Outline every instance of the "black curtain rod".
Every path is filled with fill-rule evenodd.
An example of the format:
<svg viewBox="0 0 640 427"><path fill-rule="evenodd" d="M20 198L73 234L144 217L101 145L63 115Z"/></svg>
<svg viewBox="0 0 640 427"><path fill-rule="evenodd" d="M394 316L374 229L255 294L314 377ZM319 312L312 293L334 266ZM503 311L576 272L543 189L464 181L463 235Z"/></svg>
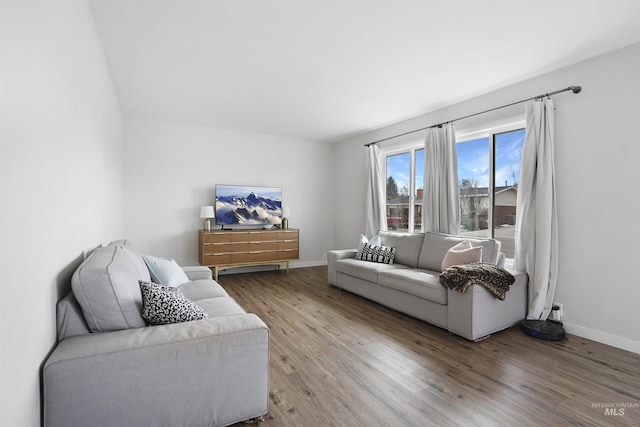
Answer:
<svg viewBox="0 0 640 427"><path fill-rule="evenodd" d="M446 124L465 119L490 112L515 105L533 100L542 99L557 94L568 91L571 91L575 94L580 93L582 89L581 86L569 86L569 87L551 92L539 95L533 97L497 107L451 120L444 122L428 126L396 135L365 144L365 147L385 141L435 127L441 127Z"/></svg>

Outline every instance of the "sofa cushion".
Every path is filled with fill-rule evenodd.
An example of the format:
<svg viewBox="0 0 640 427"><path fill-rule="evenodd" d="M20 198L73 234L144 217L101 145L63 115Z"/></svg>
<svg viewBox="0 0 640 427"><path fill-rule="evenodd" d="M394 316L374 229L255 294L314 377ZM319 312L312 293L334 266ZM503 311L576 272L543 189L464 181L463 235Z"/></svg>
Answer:
<svg viewBox="0 0 640 427"><path fill-rule="evenodd" d="M244 309L232 298L227 296L227 297L208 298L197 302L198 306L208 313L210 318L237 315L246 313Z"/></svg>
<svg viewBox="0 0 640 427"><path fill-rule="evenodd" d="M410 268L401 264L387 264L375 263L349 258L336 261L336 271L342 273L350 275L365 280L372 282L373 284L377 283L379 273L386 270L395 269L406 269Z"/></svg>
<svg viewBox="0 0 640 427"><path fill-rule="evenodd" d="M197 301L209 298L225 297L229 296L225 289L222 286L212 279L201 279L199 280L195 280L184 284L178 287L187 298L193 301Z"/></svg>
<svg viewBox="0 0 640 427"><path fill-rule="evenodd" d="M482 246L474 247L469 240L464 240L449 249L443 259L440 270L445 271L449 266L481 262L482 258Z"/></svg>
<svg viewBox="0 0 640 427"><path fill-rule="evenodd" d="M206 311L205 311L196 304L185 297L180 290L171 286L166 286L144 281L139 281L142 297L142 317L149 325L159 325L179 323L189 321L205 319L209 317Z"/></svg>
<svg viewBox="0 0 640 427"><path fill-rule="evenodd" d="M379 274L378 283L379 285L402 291L439 304L447 305L447 289L439 283L440 272L436 271L417 269L396 269L398 270L384 271Z"/></svg>
<svg viewBox="0 0 640 427"><path fill-rule="evenodd" d="M213 275L211 270L209 267L201 266L180 266L190 280L212 279Z"/></svg>
<svg viewBox="0 0 640 427"><path fill-rule="evenodd" d="M189 280L186 274L174 259L157 257L149 255L143 255L143 258L149 270L152 281L158 284L175 287L188 282Z"/></svg>
<svg viewBox="0 0 640 427"><path fill-rule="evenodd" d="M91 332L102 332L141 327L146 325L141 315L142 299L138 281L150 281L149 272L142 258L123 246L110 245L105 247L97 248L78 268L73 274L71 284L74 295L82 309L83 315Z"/></svg>
<svg viewBox="0 0 640 427"><path fill-rule="evenodd" d="M424 240L424 234L420 233L408 233L384 231L379 231L380 245L396 248L396 254L394 259L394 263L406 265L413 268L417 267L421 248Z"/></svg>
<svg viewBox="0 0 640 427"><path fill-rule="evenodd" d="M396 249L391 247L374 245L369 243L365 243L361 252L360 257L356 258L361 260L389 264L393 264L394 258L396 253Z"/></svg>
<svg viewBox="0 0 640 427"><path fill-rule="evenodd" d="M427 232L424 238L424 243L420 252L418 267L429 270L440 271L444 257L450 248L465 240L469 240L474 247L482 246L482 262L486 262L496 264L498 260L498 256L500 252L501 242L494 239L476 239L440 233L431 232Z"/></svg>

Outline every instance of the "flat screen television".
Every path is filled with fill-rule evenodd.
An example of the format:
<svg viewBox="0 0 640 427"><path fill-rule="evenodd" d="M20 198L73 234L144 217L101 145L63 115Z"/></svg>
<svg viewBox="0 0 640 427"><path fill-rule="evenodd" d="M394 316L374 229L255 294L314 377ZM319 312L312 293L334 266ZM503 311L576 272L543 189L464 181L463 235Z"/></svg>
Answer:
<svg viewBox="0 0 640 427"><path fill-rule="evenodd" d="M217 225L249 225L260 226L281 224L282 218L282 189L276 187L254 186L226 185L216 184L215 220Z"/></svg>

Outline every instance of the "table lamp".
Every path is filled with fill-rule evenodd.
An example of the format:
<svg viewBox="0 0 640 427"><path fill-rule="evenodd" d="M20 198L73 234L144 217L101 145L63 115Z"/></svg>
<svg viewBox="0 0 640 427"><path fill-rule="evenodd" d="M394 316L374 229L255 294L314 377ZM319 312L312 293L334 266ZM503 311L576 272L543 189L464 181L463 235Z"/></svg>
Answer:
<svg viewBox="0 0 640 427"><path fill-rule="evenodd" d="M215 215L214 208L213 206L202 206L201 209L200 214L200 218L205 220L204 221L204 230L207 231L211 231L212 227L212 219L215 219Z"/></svg>

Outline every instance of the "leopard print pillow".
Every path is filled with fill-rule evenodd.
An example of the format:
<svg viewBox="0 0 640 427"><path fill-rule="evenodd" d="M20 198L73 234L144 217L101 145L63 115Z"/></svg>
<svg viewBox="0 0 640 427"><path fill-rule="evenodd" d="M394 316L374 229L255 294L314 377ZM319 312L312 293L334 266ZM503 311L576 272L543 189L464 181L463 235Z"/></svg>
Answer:
<svg viewBox="0 0 640 427"><path fill-rule="evenodd" d="M184 322L194 320L205 319L209 317L207 313L193 302L185 297L180 290L174 287L159 285L155 283L143 281L139 281L142 294L142 310L141 317L150 325L159 325Z"/></svg>

